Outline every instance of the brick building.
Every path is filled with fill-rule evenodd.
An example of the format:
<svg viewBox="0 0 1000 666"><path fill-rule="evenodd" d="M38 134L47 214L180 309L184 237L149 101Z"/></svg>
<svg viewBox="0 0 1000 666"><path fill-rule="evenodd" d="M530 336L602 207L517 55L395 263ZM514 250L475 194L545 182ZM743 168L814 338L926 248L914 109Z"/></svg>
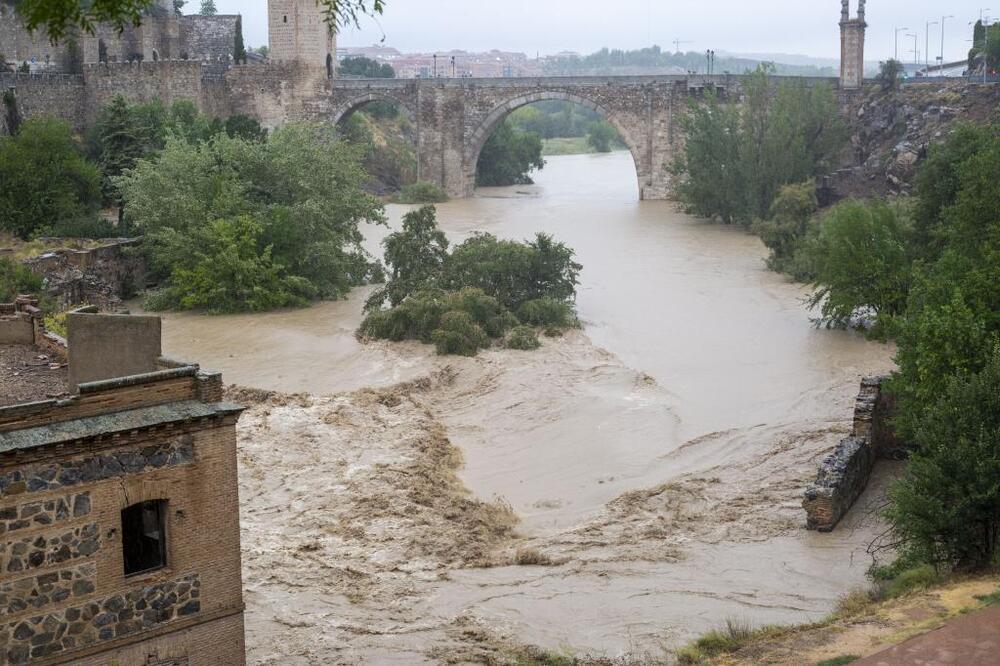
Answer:
<svg viewBox="0 0 1000 666"><path fill-rule="evenodd" d="M69 316L69 398L0 406L0 663L193 666L200 664L245 664L235 426L242 408L222 401L222 377L159 356L159 318L74 313Z"/></svg>

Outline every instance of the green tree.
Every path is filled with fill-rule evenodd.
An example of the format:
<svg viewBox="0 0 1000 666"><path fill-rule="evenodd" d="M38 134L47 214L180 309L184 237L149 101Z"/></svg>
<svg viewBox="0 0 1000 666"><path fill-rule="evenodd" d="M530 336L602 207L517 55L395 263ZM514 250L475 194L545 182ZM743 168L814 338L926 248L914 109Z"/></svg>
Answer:
<svg viewBox="0 0 1000 666"><path fill-rule="evenodd" d="M893 90L897 89L904 71L903 65L898 60L890 59L880 64L880 70L877 77L883 91Z"/></svg>
<svg viewBox="0 0 1000 666"><path fill-rule="evenodd" d="M214 0L202 0L200 8L200 15L211 16L215 16L217 13L217 8Z"/></svg>
<svg viewBox="0 0 1000 666"><path fill-rule="evenodd" d="M383 240L385 262L390 272L389 280L385 286L373 293L366 303L365 311L380 309L387 300L391 306L396 306L415 293L440 285L448 253L448 241L444 233L438 229L436 221L436 209L432 206L425 206L406 214L403 219L403 229L388 236Z"/></svg>
<svg viewBox="0 0 1000 666"><path fill-rule="evenodd" d="M187 4L186 0L173 0L173 4L175 13L179 15L183 14L183 7Z"/></svg>
<svg viewBox="0 0 1000 666"><path fill-rule="evenodd" d="M246 61L247 53L244 42L242 20L242 16L238 16L237 19L235 31L233 56L236 63L241 63Z"/></svg>
<svg viewBox="0 0 1000 666"><path fill-rule="evenodd" d="M362 56L346 58L340 62L337 73L341 76L351 76L365 78L396 78L396 73L392 66L388 64L381 64L371 59Z"/></svg>
<svg viewBox="0 0 1000 666"><path fill-rule="evenodd" d="M100 175L97 167L86 161L74 141L68 124L48 117L37 117L23 123L16 137L0 137L0 228L27 239L37 230L45 226L65 221L94 216L100 202Z"/></svg>
<svg viewBox="0 0 1000 666"><path fill-rule="evenodd" d="M613 143L618 136L617 132L613 126L606 121L599 121L591 124L587 132L587 139L588 143L596 152L603 153L611 152Z"/></svg>
<svg viewBox="0 0 1000 666"><path fill-rule="evenodd" d="M563 302L572 301L575 297L581 265L574 261L574 252L564 244L554 241L549 235L539 233L533 241L524 243L510 240L500 240L490 234L477 234L454 248L446 263L443 287L450 290L472 287L480 289L511 311L516 311L526 302L547 297Z"/></svg>
<svg viewBox="0 0 1000 666"><path fill-rule="evenodd" d="M260 142L266 140L268 132L255 118L242 114L237 114L228 118L225 123L225 131L230 138L239 138L248 141L255 141Z"/></svg>
<svg viewBox="0 0 1000 666"><path fill-rule="evenodd" d="M892 504L886 513L895 532L906 549L926 561L962 569L977 569L991 566L1000 548L1000 346L986 354L984 368L976 374L952 376L938 397L930 403L921 418L915 439L918 446L903 477L890 489Z"/></svg>
<svg viewBox="0 0 1000 666"><path fill-rule="evenodd" d="M141 128L137 126L131 108L125 98L119 95L104 109L96 125L97 139L99 143L98 162L101 170L103 195L106 201L114 201L120 205L120 193L114 183L126 170L134 167L138 159L147 155L148 146Z"/></svg>
<svg viewBox="0 0 1000 666"><path fill-rule="evenodd" d="M815 181L810 180L803 183L782 186L772 205L768 219L755 221L752 229L761 239L771 252L767 265L773 270L781 272L789 271L800 248L804 237L809 230L809 222L818 209Z"/></svg>
<svg viewBox="0 0 1000 666"><path fill-rule="evenodd" d="M191 251L193 245L213 241L212 248L227 248L234 233L251 229L256 261L280 281L282 298L340 298L372 276L374 267L362 247L361 221L384 222L381 204L362 190L365 179L357 150L338 140L331 127L292 123L270 134L265 141L249 141L219 133L211 142L190 143L172 136L157 161L143 160L119 179L130 221L147 236L144 245L150 257L153 274L164 285L164 296L155 304L161 307L210 307L206 302L180 298L187 292L206 293L206 274L218 279ZM237 305L245 294L245 284L236 280L241 271L233 270L230 279L215 285L227 295L218 302ZM248 247L239 245L240 266L248 266ZM262 298L244 306L250 309L277 302ZM221 227L215 226L218 220L228 221Z"/></svg>
<svg viewBox="0 0 1000 666"><path fill-rule="evenodd" d="M702 103L692 100L682 123L686 138L685 150L674 163L673 170L678 179L677 194L692 213L749 226L756 219L767 219L776 195L783 185L803 182L828 171L847 138L846 127L840 118L836 97L828 85L809 85L801 81L773 82L770 67L761 67L743 80L743 106L722 103L712 94Z"/></svg>
<svg viewBox="0 0 1000 666"><path fill-rule="evenodd" d="M537 134L517 130L511 123L504 121L487 141L481 151L477 165L476 184L480 186L505 186L521 184L529 184L533 182L529 175L532 170L543 168L545 163L542 157L542 140Z"/></svg>
<svg viewBox="0 0 1000 666"><path fill-rule="evenodd" d="M838 325L847 325L857 316L875 319L877 334L886 335L888 325L905 310L911 278L911 263L907 253L907 228L898 211L883 203L866 203L846 200L834 208L823 221L815 248L816 282L817 288L810 298L810 307L819 308L825 321Z"/></svg>
<svg viewBox="0 0 1000 666"><path fill-rule="evenodd" d="M682 118L681 123L686 139L684 151L677 157L672 169L677 178L676 193L689 212L705 217L716 218L727 224L743 219L745 214L747 184L744 178L740 158L742 138L739 110L734 105L722 104L715 95L709 93L703 103L689 101L687 114Z"/></svg>

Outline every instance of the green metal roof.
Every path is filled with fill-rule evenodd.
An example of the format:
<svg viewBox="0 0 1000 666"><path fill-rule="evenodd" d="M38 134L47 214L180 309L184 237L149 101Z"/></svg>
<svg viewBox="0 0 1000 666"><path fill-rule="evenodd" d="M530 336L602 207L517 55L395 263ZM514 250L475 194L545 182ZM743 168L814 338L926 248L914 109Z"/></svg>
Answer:
<svg viewBox="0 0 1000 666"><path fill-rule="evenodd" d="M243 408L232 403L208 403L193 400L100 415L8 432L0 433L0 454L20 450L24 450L98 436L221 415L238 414Z"/></svg>

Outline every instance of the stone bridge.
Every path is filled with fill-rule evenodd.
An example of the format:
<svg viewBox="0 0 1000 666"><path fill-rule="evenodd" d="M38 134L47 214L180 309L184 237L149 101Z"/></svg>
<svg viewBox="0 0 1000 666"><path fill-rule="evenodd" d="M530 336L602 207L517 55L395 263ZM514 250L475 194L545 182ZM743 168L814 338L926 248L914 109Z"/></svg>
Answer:
<svg viewBox="0 0 1000 666"><path fill-rule="evenodd" d="M567 100L597 111L617 129L634 159L640 199L667 199L671 193L670 165L684 141L680 122L689 98L700 98L707 90L739 99L740 76L678 76L505 78L499 79L337 79L332 82L331 120L336 123L373 100L390 100L415 122L419 179L438 183L451 197L465 197L473 194L477 162L483 146L501 122L518 107L544 100ZM813 84L821 81L837 87L837 79L795 79Z"/></svg>

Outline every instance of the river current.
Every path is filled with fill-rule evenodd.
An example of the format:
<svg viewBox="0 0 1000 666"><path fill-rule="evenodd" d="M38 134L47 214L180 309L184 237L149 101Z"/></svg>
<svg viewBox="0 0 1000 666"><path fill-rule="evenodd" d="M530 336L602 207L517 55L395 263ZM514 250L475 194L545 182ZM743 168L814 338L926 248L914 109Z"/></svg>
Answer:
<svg viewBox="0 0 1000 666"><path fill-rule="evenodd" d="M639 202L631 155L619 154L551 157L533 186L481 189L474 198L438 205L438 222L454 243L479 230L521 240L543 231L574 248L583 267L577 302L584 333L552 344L551 352L502 371L504 352L489 352L473 384L451 395L439 410L449 436L466 457L461 479L477 497L508 501L522 521L521 533L542 548L567 555L574 563L537 576L517 567L455 571L424 603L426 616L454 617L467 612L502 625L527 642L610 654L683 639L733 616L761 622L805 622L830 611L839 595L864 582L866 540L875 530L858 510L834 535L806 533L800 507L801 490L828 447L846 432L860 377L891 369L891 349L849 332L815 328L803 302L809 290L765 269L763 244L748 232L683 215L667 202ZM330 393L391 384L421 376L440 361L415 344L399 355L354 339L367 289L358 289L348 301L320 304L304 310L241 316L167 315L164 319L164 352L223 372L227 382L287 392ZM668 509L675 518L660 541L648 523ZM365 228L369 248L376 253L386 227ZM408 207L390 205L390 228L396 228ZM647 537L608 536L633 523ZM665 490L640 498L627 493L658 487ZM677 557L656 555L659 543Z"/></svg>

